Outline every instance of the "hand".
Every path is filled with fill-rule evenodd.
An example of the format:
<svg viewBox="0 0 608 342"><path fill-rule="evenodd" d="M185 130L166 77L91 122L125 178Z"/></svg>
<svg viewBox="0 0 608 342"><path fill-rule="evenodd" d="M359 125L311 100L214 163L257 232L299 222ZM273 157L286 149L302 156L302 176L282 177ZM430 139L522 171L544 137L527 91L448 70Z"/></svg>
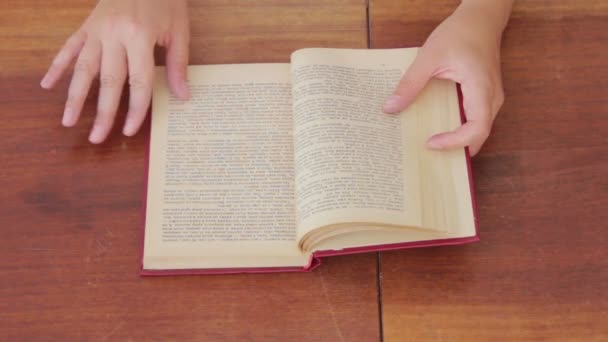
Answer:
<svg viewBox="0 0 608 342"><path fill-rule="evenodd" d="M454 131L441 133L433 136L427 141L427 146L432 149L451 149L469 146L471 155L475 155L489 136L493 122L504 100L501 77L500 62L500 44L502 32L507 21L511 7L512 1L491 1L482 0L480 1L464 1L455 12L435 29L418 52L416 59L405 73L393 95L386 102L383 109L388 113L398 113L410 105L432 77L446 79L460 83L463 94L463 104L467 118L467 122Z"/></svg>
<svg viewBox="0 0 608 342"><path fill-rule="evenodd" d="M52 88L66 71L73 60L76 59L73 76L70 84L62 122L64 126L69 127L75 125L79 117L85 100L94 78L99 75L100 87L96 118L88 140L93 143L102 143L109 133L114 121L124 83L128 75L129 93L129 107L123 133L128 136L135 135L144 120L150 103L154 78L154 48L156 44L167 48L166 60L169 84L173 93L180 99L188 99L189 93L186 78L188 59L189 29L188 25L187 4L186 0L101 0L84 23L67 41L54 59L47 73L41 81L41 86L46 89Z"/></svg>

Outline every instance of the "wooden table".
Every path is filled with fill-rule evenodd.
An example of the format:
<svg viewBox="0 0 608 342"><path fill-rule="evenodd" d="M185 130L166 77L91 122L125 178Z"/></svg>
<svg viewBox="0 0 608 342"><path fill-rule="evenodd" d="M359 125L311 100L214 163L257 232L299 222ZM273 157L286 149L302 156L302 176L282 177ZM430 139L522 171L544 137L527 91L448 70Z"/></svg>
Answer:
<svg viewBox="0 0 608 342"><path fill-rule="evenodd" d="M482 242L472 245L411 250L330 258L314 273L144 278L138 276L140 230L146 132L127 139L114 130L108 142L96 147L86 142L95 107L96 91L89 95L83 119L73 130L60 127L67 79L53 92L42 91L37 84L63 40L80 24L94 4L95 0L4 1L0 3L0 204L2 235L0 242L0 340L246 340L343 341L476 340L608 340L608 214L608 4L602 0L585 1L519 0L504 40L503 67L507 100L486 146L474 162ZM369 27L365 0L297 1L266 0L256 1L192 1L192 63L285 62L293 49L314 46L365 48L369 44L375 48L420 45L433 27L455 7L458 1L405 1L369 0Z"/></svg>

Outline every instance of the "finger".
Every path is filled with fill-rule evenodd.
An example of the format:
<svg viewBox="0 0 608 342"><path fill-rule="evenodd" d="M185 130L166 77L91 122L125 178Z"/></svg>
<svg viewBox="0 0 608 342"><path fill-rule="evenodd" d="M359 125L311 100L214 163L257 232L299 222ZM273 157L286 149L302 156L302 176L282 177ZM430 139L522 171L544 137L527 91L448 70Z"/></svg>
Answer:
<svg viewBox="0 0 608 342"><path fill-rule="evenodd" d="M455 130L454 131L441 133L433 136L428 140L427 145L430 149L445 150L454 149L469 146L469 151L473 157L481 148L481 147L489 135L491 125L488 123L477 121L472 121L464 124Z"/></svg>
<svg viewBox="0 0 608 342"><path fill-rule="evenodd" d="M93 80L99 71L101 54L101 46L99 41L89 38L82 49L74 68L74 71L68 92L68 96L65 107L62 124L67 127L75 125L79 117Z"/></svg>
<svg viewBox="0 0 608 342"><path fill-rule="evenodd" d="M47 89L51 89L61 77L62 75L69 66L73 59L78 55L84 44L86 39L86 35L83 31L79 30L69 38L53 60L51 65L40 83L41 87Z"/></svg>
<svg viewBox="0 0 608 342"><path fill-rule="evenodd" d="M137 132L143 121L147 113L151 98L154 75L154 57L153 55L154 43L143 40L138 40L127 50L127 54L129 74L129 88L130 92L129 99L129 107L123 133L128 136L132 136Z"/></svg>
<svg viewBox="0 0 608 342"><path fill-rule="evenodd" d="M93 128L89 137L90 143L101 143L107 136L113 124L117 109L119 104L122 88L126 78L127 67L126 62L126 55L123 47L115 43L109 43L107 44L102 44L102 55L100 75L100 87L97 112Z"/></svg>
<svg viewBox="0 0 608 342"><path fill-rule="evenodd" d="M182 100L185 100L189 98L189 91L187 83L187 70L189 55L189 33L188 24L184 23L172 31L166 60L169 86L175 96Z"/></svg>
<svg viewBox="0 0 608 342"><path fill-rule="evenodd" d="M490 91L481 86L484 82L478 81L476 82L466 82L462 84L464 110L467 118L467 122L452 132L447 132L435 135L428 140L427 144L430 148L437 149L451 149L469 146L471 155L475 155L489 136L493 120Z"/></svg>
<svg viewBox="0 0 608 342"><path fill-rule="evenodd" d="M383 107L383 111L386 113L397 113L401 111L411 104L433 75L433 71L435 67L435 63L431 56L420 50L414 61L406 71L400 81L393 95L386 100Z"/></svg>

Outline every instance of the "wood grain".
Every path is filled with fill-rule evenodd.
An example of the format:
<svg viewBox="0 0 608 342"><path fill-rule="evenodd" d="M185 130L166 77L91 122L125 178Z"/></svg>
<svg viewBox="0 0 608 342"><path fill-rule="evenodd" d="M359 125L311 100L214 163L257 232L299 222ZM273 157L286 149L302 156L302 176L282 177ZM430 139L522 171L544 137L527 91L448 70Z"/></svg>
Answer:
<svg viewBox="0 0 608 342"><path fill-rule="evenodd" d="M600 0L580 2L570 1L518 0L503 42L503 73L507 99L495 124L494 132L473 164L482 242L471 245L381 253L381 274L383 329L386 341L422 341L426 340L479 341L497 340L608 341L608 211L608 82L608 3ZM374 48L382 48L422 45L427 35L457 6L458 1L445 0L430 2L421 0L410 1L405 5L389 0L371 0L371 41Z"/></svg>
<svg viewBox="0 0 608 342"><path fill-rule="evenodd" d="M375 254L331 258L316 272L304 274L286 274L139 278L142 196L144 185L144 148L148 133L144 131L133 138L125 138L115 129L107 142L99 146L90 145L86 140L95 109L96 89L89 95L81 121L72 129L61 128L60 122L68 81L64 80L53 92L42 91L38 84L50 61L69 34L78 28L96 1L0 1L0 148L0 213L2 232L0 243L0 337L7 340L160 340L298 340L377 340L379 335ZM191 1L192 34L191 59L192 64L212 63L286 62L294 49L313 46L365 47L367 40L364 1ZM117 123L123 123L124 102Z"/></svg>

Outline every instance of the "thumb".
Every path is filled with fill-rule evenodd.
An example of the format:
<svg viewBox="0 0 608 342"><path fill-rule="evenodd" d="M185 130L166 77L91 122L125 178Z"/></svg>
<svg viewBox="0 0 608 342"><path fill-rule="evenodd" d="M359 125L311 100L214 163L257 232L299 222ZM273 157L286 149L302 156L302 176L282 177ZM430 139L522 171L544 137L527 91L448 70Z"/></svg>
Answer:
<svg viewBox="0 0 608 342"><path fill-rule="evenodd" d="M183 28L173 30L167 50L166 60L168 81L171 90L175 96L182 100L188 99L190 95L189 89L187 83L187 71L189 56L189 33L188 26L186 23Z"/></svg>
<svg viewBox="0 0 608 342"><path fill-rule="evenodd" d="M384 102L383 111L386 113L397 113L403 110L410 105L432 77L434 65L429 56L424 54L423 54L420 49L414 61L406 71L400 81L394 93Z"/></svg>

